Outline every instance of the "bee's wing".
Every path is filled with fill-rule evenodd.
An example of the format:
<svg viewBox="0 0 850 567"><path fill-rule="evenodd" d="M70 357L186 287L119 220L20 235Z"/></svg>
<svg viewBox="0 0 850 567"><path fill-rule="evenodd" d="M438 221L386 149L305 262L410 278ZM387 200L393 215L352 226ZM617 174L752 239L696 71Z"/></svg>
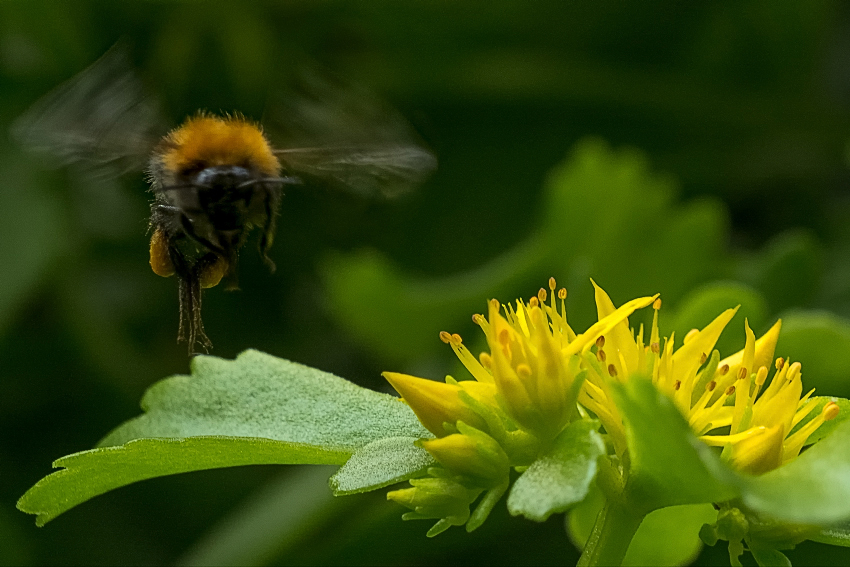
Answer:
<svg viewBox="0 0 850 567"><path fill-rule="evenodd" d="M424 145L409 123L394 109L364 90L337 80L310 67L309 73L302 73L298 87L287 93L272 104L264 122L274 141L283 147L276 152L289 173L310 177L363 196L396 197L420 185L436 167L436 158Z"/></svg>
<svg viewBox="0 0 850 567"><path fill-rule="evenodd" d="M42 98L12 124L12 137L28 149L47 155L59 166L79 164L100 174L114 175L141 169L161 127L158 108L155 100L145 92L142 82L135 73L123 48L117 44L93 64Z"/></svg>
<svg viewBox="0 0 850 567"><path fill-rule="evenodd" d="M392 198L408 192L422 183L436 167L436 159L427 149L413 145L365 145L361 146L336 146L279 150L275 152L288 172L320 179L342 188L367 197L378 196Z"/></svg>

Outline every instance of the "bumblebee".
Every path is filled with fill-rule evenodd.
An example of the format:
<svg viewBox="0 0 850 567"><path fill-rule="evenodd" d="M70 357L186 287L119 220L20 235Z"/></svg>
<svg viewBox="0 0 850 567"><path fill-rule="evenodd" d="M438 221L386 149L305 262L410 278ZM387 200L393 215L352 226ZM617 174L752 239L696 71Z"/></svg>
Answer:
<svg viewBox="0 0 850 567"><path fill-rule="evenodd" d="M13 136L28 148L52 155L62 165L83 164L92 171L112 175L140 169L141 156L148 156L148 179L153 196L150 220L150 266L158 276L177 276L180 311L178 341L187 341L190 356L198 345L207 352L212 345L205 332L201 316L202 290L224 283L225 289L238 289L238 257L251 232L257 229L260 256L272 271L276 268L268 254L272 245L284 187L314 179L364 195L396 196L419 184L435 167L434 156L414 141L401 118L362 95L352 95L349 90L323 83L305 98L290 97L285 112L272 113L272 122L294 125L307 145L275 149L261 126L239 115L218 116L201 112L160 138L156 133L161 121L155 100L148 95L129 64L123 48L115 46L99 60L37 103L13 125Z"/></svg>
<svg viewBox="0 0 850 567"><path fill-rule="evenodd" d="M207 350L211 344L204 331L201 315L201 289L215 287L224 277L227 289L238 289L237 272L238 254L252 228L259 228L259 249L264 261L274 272L274 264L267 254L273 242L283 183L295 182L294 178L280 177L282 166L260 128L241 117L220 117L202 114L189 120L163 138L153 151L149 168L149 179L155 199L151 206L150 264L155 274L166 277L176 274L179 282L180 312L179 336L193 346L197 341Z"/></svg>

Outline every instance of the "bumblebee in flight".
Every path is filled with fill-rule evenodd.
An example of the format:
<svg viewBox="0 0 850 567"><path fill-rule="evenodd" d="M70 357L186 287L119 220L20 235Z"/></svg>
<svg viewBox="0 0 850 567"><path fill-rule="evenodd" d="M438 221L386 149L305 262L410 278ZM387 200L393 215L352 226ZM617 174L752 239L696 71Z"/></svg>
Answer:
<svg viewBox="0 0 850 567"><path fill-rule="evenodd" d="M435 157L418 143L406 123L396 113L362 94L313 78L307 97L290 97L271 117L285 131L296 134L305 143L277 150L267 138L261 126L241 116L218 116L201 112L161 138L157 105L146 93L122 49L115 46L96 62L37 103L13 125L13 134L23 145L54 157L61 165L82 164L95 173L111 175L142 169L141 162L147 156L148 177L153 195L150 220L150 266L157 275L178 279L180 314L178 341L186 341L191 355L198 345L207 352L212 345L205 332L201 316L202 289L214 287L223 281L226 289L238 289L237 269L239 253L255 228L261 257L273 272L275 266L268 254L274 239L278 214L285 186L313 180L368 196L392 197L418 185L436 167Z"/></svg>

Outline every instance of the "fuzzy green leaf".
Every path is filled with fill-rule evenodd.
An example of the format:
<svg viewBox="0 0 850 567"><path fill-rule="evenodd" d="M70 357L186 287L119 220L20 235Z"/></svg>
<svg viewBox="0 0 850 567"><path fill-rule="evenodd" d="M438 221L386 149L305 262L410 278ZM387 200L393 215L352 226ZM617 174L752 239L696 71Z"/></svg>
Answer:
<svg viewBox="0 0 850 567"><path fill-rule="evenodd" d="M430 437L408 406L391 396L364 389L333 375L255 351L246 351L233 361L205 356L192 360L192 376L176 376L157 383L148 390L141 404L146 413L117 428L102 441L99 449L77 453L56 461L53 467L66 467L37 483L18 503L21 510L39 515L37 522L41 525L74 506L114 488L155 477L189 471L252 464L342 464L359 448L384 437Z"/></svg>
<svg viewBox="0 0 850 567"><path fill-rule="evenodd" d="M850 522L823 529L817 534L808 538L813 541L844 547L850 547Z"/></svg>
<svg viewBox="0 0 850 567"><path fill-rule="evenodd" d="M743 501L750 509L776 519L799 524L830 525L850 519L850 423L844 422L830 435L817 443L792 462L758 477L741 477L740 481Z"/></svg>
<svg viewBox="0 0 850 567"><path fill-rule="evenodd" d="M425 449L415 445L416 437L392 437L372 442L358 450L351 457L330 479L330 486L335 495L354 494L373 490L410 479L437 462Z"/></svg>
<svg viewBox="0 0 850 567"><path fill-rule="evenodd" d="M147 391L141 403L145 414L127 422L108 435L98 446L119 445L133 439L152 437L176 438L212 435L258 437L317 446L353 453L357 449L377 439L397 436L430 437L408 406L395 397L365 389L331 374L249 349L232 361L210 356L198 356L192 362L192 376L176 376L158 382Z"/></svg>
<svg viewBox="0 0 850 567"><path fill-rule="evenodd" d="M510 492L507 503L511 515L522 515L529 519L544 522L551 514L565 511L585 498L596 474L597 460L604 452L604 443L597 430L599 426L598 421L582 420L571 424L557 437L551 450L539 458L518 478Z"/></svg>
<svg viewBox="0 0 850 567"><path fill-rule="evenodd" d="M624 417L631 461L629 490L636 506L644 508L648 512L665 506L718 502L734 498L737 492L731 481L732 475L710 448L696 438L670 398L658 391L650 381L642 378L635 378L613 390L618 406Z"/></svg>
<svg viewBox="0 0 850 567"><path fill-rule="evenodd" d="M348 452L328 450L318 447L254 438L196 437L187 439L138 439L121 446L100 448L69 455L54 462L53 467L64 469L42 479L19 500L18 508L24 512L38 515L36 523L41 526L71 508L96 496L128 484L156 477L199 470L253 464L341 464L348 458Z"/></svg>

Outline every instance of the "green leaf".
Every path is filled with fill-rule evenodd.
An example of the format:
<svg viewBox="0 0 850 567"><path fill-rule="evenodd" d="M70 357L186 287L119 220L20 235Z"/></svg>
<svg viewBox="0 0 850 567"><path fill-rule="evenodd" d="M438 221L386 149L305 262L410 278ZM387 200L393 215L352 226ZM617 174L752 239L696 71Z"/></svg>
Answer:
<svg viewBox="0 0 850 567"><path fill-rule="evenodd" d="M18 501L18 508L24 512L38 515L36 523L41 526L71 508L105 492L139 481L167 475L216 468L255 464L341 464L349 457L348 452L330 450L319 447L256 438L197 437L186 439L142 439L131 441L122 446L100 448L73 454L55 461L52 466L65 468L42 479Z"/></svg>
<svg viewBox="0 0 850 567"><path fill-rule="evenodd" d="M214 435L264 438L322 447L326 449L351 453L375 440L390 437L431 437L406 404L392 396L365 389L331 374L250 349L232 361L210 356L196 356L192 362L192 376L176 376L155 383L141 400L145 414L123 424L102 440L99 446L119 445L133 439L152 437L176 438Z"/></svg>
<svg viewBox="0 0 850 567"><path fill-rule="evenodd" d="M645 565L664 566L687 565L697 556L702 546L699 536L699 530L703 524L713 522L717 512L708 504L697 504L663 508L652 512L644 518L633 539L623 561L623 566L641 566ZM597 516L606 501L599 489L594 486L588 498L569 512L568 530L572 540L580 550L590 534Z"/></svg>
<svg viewBox="0 0 850 567"><path fill-rule="evenodd" d="M749 549L757 563L761 567L792 567L790 560L781 552L773 548L750 545Z"/></svg>
<svg viewBox="0 0 850 567"><path fill-rule="evenodd" d="M551 514L565 511L585 498L596 474L598 458L604 454L604 443L597 430L599 426L598 422L590 420L582 420L571 423L555 440L552 449L535 461L516 481L510 492L507 503L511 515L522 515L529 519L541 522L546 520Z"/></svg>
<svg viewBox="0 0 850 567"><path fill-rule="evenodd" d="M719 502L734 498L737 492L731 481L733 473L720 463L718 456L706 445L696 438L670 398L657 390L650 380L634 377L626 383L613 389L616 401L626 423L626 433L629 446L630 474L626 489L634 505L647 512L660 508L677 505Z"/></svg>
<svg viewBox="0 0 850 567"><path fill-rule="evenodd" d="M831 434L804 452L795 460L779 468L757 477L741 477L739 482L744 503L753 510L771 517L791 523L827 526L850 519L850 423L845 422Z"/></svg>
<svg viewBox="0 0 850 567"><path fill-rule="evenodd" d="M370 491L413 478L435 464L435 459L424 449L413 444L418 439L411 437L391 437L372 442L356 451L351 457L330 479L330 486L335 496L353 494Z"/></svg>
<svg viewBox="0 0 850 567"><path fill-rule="evenodd" d="M817 292L822 278L824 261L822 247L813 235L806 230L792 229L780 234L767 243L759 255L750 262L748 268L754 271L751 281L764 294L773 312L778 312L796 305L806 304Z"/></svg>
<svg viewBox="0 0 850 567"><path fill-rule="evenodd" d="M808 388L815 387L820 392L850 398L850 321L827 312L819 311L794 311L783 316L783 324L776 351L778 356L787 356L793 361L800 361L803 366L804 383Z"/></svg>
<svg viewBox="0 0 850 567"><path fill-rule="evenodd" d="M53 466L67 469L49 475L26 493L18 503L21 510L39 515L37 522L41 525L72 507L109 490L148 478L197 470L251 464L342 464L359 448L384 437L427 437L431 435L422 427L409 407L396 398L362 388L333 375L255 351L245 351L234 362L207 356L195 358L192 362L193 376L176 376L157 383L148 390L141 403L146 413L122 425L105 438L97 449L68 456L55 462Z"/></svg>

